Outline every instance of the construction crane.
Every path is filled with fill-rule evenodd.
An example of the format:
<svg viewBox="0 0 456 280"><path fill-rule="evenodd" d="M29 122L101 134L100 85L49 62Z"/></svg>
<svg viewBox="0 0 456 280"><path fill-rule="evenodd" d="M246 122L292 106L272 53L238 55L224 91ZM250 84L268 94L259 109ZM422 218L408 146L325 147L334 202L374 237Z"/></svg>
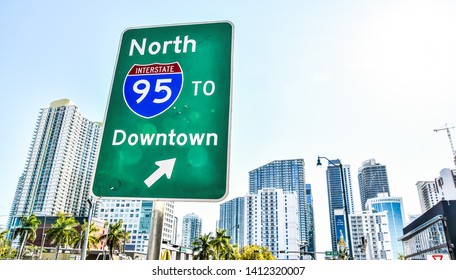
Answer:
<svg viewBox="0 0 456 280"><path fill-rule="evenodd" d="M445 130L447 131L447 133L450 143L452 151L452 154L455 165L456 165L456 155L452 140L451 136L450 129L452 129L456 128L456 126L450 127L449 128L447 124L445 124L445 128L435 129L433 130L436 132L437 132Z"/></svg>

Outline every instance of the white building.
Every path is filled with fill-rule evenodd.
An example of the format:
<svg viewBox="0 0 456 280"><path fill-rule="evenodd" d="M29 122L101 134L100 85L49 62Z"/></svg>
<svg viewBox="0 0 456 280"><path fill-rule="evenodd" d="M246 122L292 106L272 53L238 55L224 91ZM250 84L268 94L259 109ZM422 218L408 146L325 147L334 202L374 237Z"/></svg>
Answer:
<svg viewBox="0 0 456 280"><path fill-rule="evenodd" d="M280 189L267 188L259 190L256 194L249 194L245 196L245 200L246 206L245 210L246 214L245 219L245 245L255 245L266 246L274 255L278 259L300 259L299 246L300 242L299 238L298 205L297 192L287 192Z"/></svg>
<svg viewBox="0 0 456 280"><path fill-rule="evenodd" d="M94 217L104 220L110 224L113 224L122 219L126 231L130 233L130 239L128 243L126 243L125 250L127 252L133 252L147 254L147 252L153 216L153 201L143 200L108 199L104 199L100 202L97 205ZM162 235L162 240L172 242L175 230L174 215L174 202L166 202L165 206Z"/></svg>
<svg viewBox="0 0 456 280"><path fill-rule="evenodd" d="M184 247L193 248L192 244L194 241L196 239L201 235L202 231L202 219L197 215L193 213L189 214L188 214L183 217L182 234L182 240L181 245Z"/></svg>
<svg viewBox="0 0 456 280"><path fill-rule="evenodd" d="M452 170L448 168L447 168L440 170L440 176L436 178L436 185L439 198L439 202L441 200L456 200L456 170Z"/></svg>
<svg viewBox="0 0 456 280"><path fill-rule="evenodd" d="M88 201L96 156L100 139L100 123L90 121L83 116L76 105L67 99L53 101L48 108L42 108L39 113L32 139L24 170L19 179L12 205L8 222L9 228L13 227L17 224L17 220L20 216L35 213L46 216L56 216L59 211L77 216L88 216L89 208Z"/></svg>
<svg viewBox="0 0 456 280"><path fill-rule="evenodd" d="M439 199L435 181L420 181L416 183L417 190L420 203L421 211L423 213L430 209L434 205L438 203Z"/></svg>
<svg viewBox="0 0 456 280"><path fill-rule="evenodd" d="M446 168L441 170L439 176L433 181L420 181L416 183L419 198L420 202L421 210L424 213L435 205L442 200L456 200L456 170Z"/></svg>
<svg viewBox="0 0 456 280"><path fill-rule="evenodd" d="M394 257L392 249L391 238L388 219L388 211L378 212L374 213L371 211L363 211L349 215L351 230L351 238L353 245L353 256L355 260L393 260Z"/></svg>

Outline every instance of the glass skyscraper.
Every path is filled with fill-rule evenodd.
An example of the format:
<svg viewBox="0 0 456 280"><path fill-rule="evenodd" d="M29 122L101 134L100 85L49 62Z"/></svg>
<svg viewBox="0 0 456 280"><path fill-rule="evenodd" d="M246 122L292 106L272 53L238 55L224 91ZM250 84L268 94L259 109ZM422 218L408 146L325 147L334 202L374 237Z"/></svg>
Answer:
<svg viewBox="0 0 456 280"><path fill-rule="evenodd" d="M309 225L314 225L314 219L313 200L311 184L306 184L306 204L307 208L304 214L303 212L303 214L306 218L306 224ZM315 232L313 227L306 227L308 239L308 243L306 243L302 244L305 250L309 252L314 252L316 251L315 244ZM314 257L315 259L315 254Z"/></svg>
<svg viewBox="0 0 456 280"><path fill-rule="evenodd" d="M378 163L374 159L370 159L363 162L361 167L358 170L358 178L362 210L366 210L366 201L370 198L376 198L378 193L386 193L390 196L390 192L387 175L386 166Z"/></svg>
<svg viewBox="0 0 456 280"><path fill-rule="evenodd" d="M48 108L41 109L38 116L24 170L19 179L12 205L8 222L8 228L13 227L21 216L27 216L33 213L46 216L56 216L59 211L77 216L88 216L89 210L88 201L96 156L100 139L100 123L90 121L83 116L76 105L67 99L53 101Z"/></svg>
<svg viewBox="0 0 456 280"><path fill-rule="evenodd" d="M313 205L308 203L310 200L311 195L310 184L306 190L305 182L304 161L303 159L294 159L290 160L277 160L249 172L249 194L257 194L259 190L270 188L281 189L285 192L296 192L298 200L299 239L302 245L308 246L306 249L315 248L314 228L313 217Z"/></svg>
<svg viewBox="0 0 456 280"><path fill-rule="evenodd" d="M337 251L338 244L340 237L340 230L341 230L346 243L349 247L349 239L348 239L346 226L349 222L344 219L341 221L336 220L336 211L344 211L343 191L342 180L342 175L343 177L346 189L346 193L348 214L354 213L353 193L352 189L350 165L342 165L343 175L341 172L340 164L341 164L340 160L336 159L329 161L326 173L328 199L330 223L332 250ZM343 228L339 230L338 224L344 224Z"/></svg>
<svg viewBox="0 0 456 280"><path fill-rule="evenodd" d="M389 231L391 238L391 246L393 254L393 258L396 259L403 254L403 247L402 242L398 240L403 234L403 229L405 225L405 220L403 207L402 198L398 197L391 197L384 193L380 193L377 198L372 198L367 200L366 206L368 210L372 210L372 212L381 212L386 211L387 213L389 227Z"/></svg>
<svg viewBox="0 0 456 280"><path fill-rule="evenodd" d="M197 215L193 213L189 214L188 214L183 217L182 236L182 241L181 245L184 247L188 247L189 248L193 247L192 245L193 241L199 237L201 235L202 231L202 219Z"/></svg>
<svg viewBox="0 0 456 280"><path fill-rule="evenodd" d="M238 244L241 249L244 245L244 236L245 198L243 197L238 197L233 199L226 202L220 204L220 213L219 228L226 229L226 235L231 237L230 243L234 245Z"/></svg>

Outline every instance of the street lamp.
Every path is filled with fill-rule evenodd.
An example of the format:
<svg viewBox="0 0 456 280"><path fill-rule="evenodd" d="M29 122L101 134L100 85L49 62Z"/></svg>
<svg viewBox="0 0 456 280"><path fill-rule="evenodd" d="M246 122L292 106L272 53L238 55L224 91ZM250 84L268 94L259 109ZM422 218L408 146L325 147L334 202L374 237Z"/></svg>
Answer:
<svg viewBox="0 0 456 280"><path fill-rule="evenodd" d="M88 244L89 238L90 229L92 221L93 210L94 202L92 198L89 198L88 201L89 207L88 222L87 227L84 232L84 236L83 243L81 250L81 255L80 260L85 260L86 258Z"/></svg>
<svg viewBox="0 0 456 280"><path fill-rule="evenodd" d="M317 166L322 166L320 159L326 159L328 162L334 166L338 166L340 169L343 197L343 204L346 223L347 233L347 237L349 245L349 259L353 259L352 250L352 246L350 229L348 213L348 205L346 195L346 189L344 177L343 166L340 159L338 165L327 158L326 157L318 156L317 162Z"/></svg>

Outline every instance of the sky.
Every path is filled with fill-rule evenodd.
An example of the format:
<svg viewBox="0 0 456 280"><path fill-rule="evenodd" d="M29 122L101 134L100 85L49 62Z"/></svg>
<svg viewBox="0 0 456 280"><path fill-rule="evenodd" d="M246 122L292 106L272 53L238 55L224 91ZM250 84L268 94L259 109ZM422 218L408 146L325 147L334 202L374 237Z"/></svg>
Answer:
<svg viewBox="0 0 456 280"><path fill-rule="evenodd" d="M355 210L361 210L356 172L363 161L374 158L377 162L386 165L391 195L402 197L406 214L420 213L415 182L435 179L443 168L454 168L450 141L445 131L434 132L439 128L455 126L456 82L456 2L439 0L427 1L350 1L346 0L330 1L135 1L0 1L0 124L1 183L0 192L0 226L6 223L18 179L23 170L39 110L48 106L53 100L70 98L90 121L103 121L113 75L121 33L127 28L228 20L235 25L234 39L229 196L225 201L248 193L248 172L275 160L304 158L306 183L312 184L316 227L317 251L331 250L325 173L326 162L322 168L315 165L318 155L340 160L351 167L351 178L355 194ZM177 217L193 212L203 218L203 232L214 232L219 210L216 202L175 204ZM452 137L456 139L456 131L451 128Z"/></svg>

